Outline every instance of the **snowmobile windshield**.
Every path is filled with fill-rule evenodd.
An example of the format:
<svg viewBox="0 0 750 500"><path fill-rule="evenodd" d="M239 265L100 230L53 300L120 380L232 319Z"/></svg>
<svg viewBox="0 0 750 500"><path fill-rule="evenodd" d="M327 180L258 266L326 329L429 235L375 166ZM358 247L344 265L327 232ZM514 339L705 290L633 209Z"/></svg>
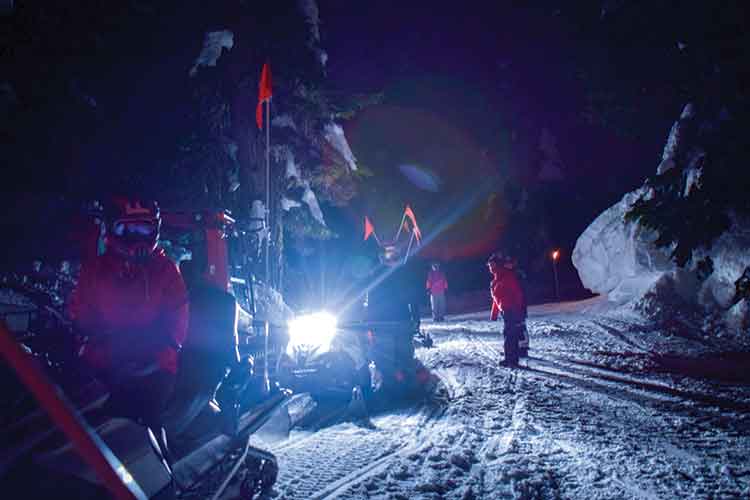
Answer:
<svg viewBox="0 0 750 500"><path fill-rule="evenodd" d="M113 233L119 237L132 237L136 238L153 236L158 230L156 222L151 220L136 220L132 221L118 221L113 224Z"/></svg>

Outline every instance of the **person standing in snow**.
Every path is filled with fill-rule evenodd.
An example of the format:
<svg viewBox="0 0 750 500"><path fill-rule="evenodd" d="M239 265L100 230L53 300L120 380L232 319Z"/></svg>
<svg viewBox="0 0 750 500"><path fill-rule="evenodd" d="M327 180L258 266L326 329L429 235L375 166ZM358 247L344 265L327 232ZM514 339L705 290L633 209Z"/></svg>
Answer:
<svg viewBox="0 0 750 500"><path fill-rule="evenodd" d="M106 252L83 263L79 281L72 295L69 312L82 342L78 355L110 389L113 413L137 419L150 428L158 430L161 413L173 390L177 371L178 353L187 336L188 316L188 300L186 287L176 265L167 258L163 250L157 248L161 220L157 202L115 197L105 208Z"/></svg>
<svg viewBox="0 0 750 500"><path fill-rule="evenodd" d="M437 322L443 321L446 308L446 300L445 293L448 288L448 284L446 276L440 269L439 263L435 262L431 266L431 270L429 271L426 283L426 288L429 294L433 320Z"/></svg>
<svg viewBox="0 0 750 500"><path fill-rule="evenodd" d="M504 326L503 330L505 358L503 365L511 367L517 367L519 362L519 342L525 320L526 300L517 274L512 259L497 251L489 257L487 264L489 270L493 277L490 288L492 303L490 321L496 321L502 312Z"/></svg>

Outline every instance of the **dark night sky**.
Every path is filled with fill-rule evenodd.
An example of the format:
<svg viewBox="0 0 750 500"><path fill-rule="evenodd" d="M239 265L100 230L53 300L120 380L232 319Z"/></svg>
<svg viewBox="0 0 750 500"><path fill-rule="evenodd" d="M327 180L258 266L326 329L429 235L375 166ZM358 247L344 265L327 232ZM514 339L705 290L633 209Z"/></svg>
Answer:
<svg viewBox="0 0 750 500"><path fill-rule="evenodd" d="M509 2L360 1L319 0L322 44L329 54L327 84L343 93L384 92L384 100L343 125L360 162L378 173L380 180L365 187L364 196L341 218L332 211L326 216L335 229L356 239L363 212L373 216L377 226L395 224L405 202L412 203L425 227L434 227L454 201L450 195L466 194L495 175L529 187L536 176L532 163L517 150L536 146L542 126L555 135L568 178L553 198L540 197L537 203L555 203L554 241L570 251L578 235L595 216L654 172L669 128L685 103L685 97L674 91L675 83L688 76L691 49L680 53L675 41L685 40L691 48L716 33L705 33L702 25L724 27L718 22L704 22L704 17L667 1L644 2L601 19L601 0ZM179 136L181 120L190 86L184 71L200 48L200 33L224 27L227 19L186 14L173 24L168 4L161 15L138 27L145 35L136 39L138 50L124 53L132 60L99 62L79 79L84 86L89 78L104 90L99 102L100 123L116 123L121 126L81 131L91 166L128 165L144 154L169 160L167 132ZM66 148L65 108L58 101L49 107L52 118L40 133L59 147L27 154L54 174L45 179L29 178L19 185L44 191L70 181L64 166L86 163L75 148ZM581 117L591 93L592 78L581 78L581 73L595 74L598 89L613 89L621 99L638 111L630 116L627 135L612 125L589 124ZM409 186L398 170L399 165L420 162L443 178L443 190L436 195L412 189L395 197L393 186ZM490 201L473 212L465 233L455 233L452 239L468 241L496 230L484 228ZM112 3L114 43L131 44L133 25L119 33L117 9ZM476 259L485 256L488 246L497 243L491 238L475 248ZM203 3L194 3L195 12L214 11ZM145 65L148 70L134 77L129 70ZM21 62L29 68L40 66L28 57ZM287 26L286 19L276 19L278 26ZM237 58L238 49L223 58ZM57 161L61 150L68 161ZM61 74L50 65L50 75ZM468 256L464 249L454 255ZM623 6L631 3L603 2Z"/></svg>
<svg viewBox="0 0 750 500"><path fill-rule="evenodd" d="M624 137L613 130L585 124L579 119L585 104L586 90L576 75L580 67L593 64L602 55L601 50L616 50L619 58L638 55L640 47L617 47L617 40L597 40L601 2L576 2L576 7L561 11L553 7L560 2L530 2L531 7L505 2L467 2L461 4L434 2L352 2L320 1L324 45L330 56L328 70L332 85L350 92L385 91L384 108L390 109L389 119L369 110L346 127L357 153L366 164L373 158L366 141L358 140L358 132L374 120L392 120L394 129L411 121L413 112L428 113L439 123L458 129L480 151L487 149L499 174L533 179L535 172L502 151L511 133L527 134L526 141L536 141L541 127L548 127L556 137L569 181L566 185L568 206L562 206L560 211L569 213L556 221L557 239L570 251L577 236L596 215L639 184L655 170L668 131L682 104L678 101L662 102L660 108L646 110L638 137ZM644 56L642 74L627 76L649 85L661 75L647 71L652 63ZM415 151L436 146L422 136L412 145ZM427 218L438 202L423 204L423 216ZM608 43L615 45L604 49L597 45ZM477 175L476 184L486 180ZM625 75L632 67L622 68Z"/></svg>

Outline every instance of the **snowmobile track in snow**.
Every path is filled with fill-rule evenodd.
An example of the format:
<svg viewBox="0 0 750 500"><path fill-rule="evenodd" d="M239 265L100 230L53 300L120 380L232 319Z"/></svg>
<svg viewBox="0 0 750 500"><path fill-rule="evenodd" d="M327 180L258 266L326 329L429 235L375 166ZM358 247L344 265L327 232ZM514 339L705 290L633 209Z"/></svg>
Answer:
<svg viewBox="0 0 750 500"><path fill-rule="evenodd" d="M593 325L597 326L600 330L626 345L631 347L638 353L649 353L649 350L626 336L617 328L606 324L602 318L591 322ZM628 324L623 322L620 326Z"/></svg>
<svg viewBox="0 0 750 500"><path fill-rule="evenodd" d="M436 401L429 401L417 404L406 410L373 418L374 428L347 423L325 428L299 439L280 443L270 449L279 460L280 472L275 488L280 499L323 499L332 497L345 490L353 484L382 471L397 457L411 453L413 448L404 444L411 441L406 436L420 435L429 429L429 424L444 413L446 404L453 398L450 384L436 375L440 387L448 393L447 401L438 396Z"/></svg>
<svg viewBox="0 0 750 500"><path fill-rule="evenodd" d="M700 408L709 410L714 408L726 411L750 412L750 404L688 390L675 388L659 382L627 376L615 369L597 366L593 363L570 360L564 357L552 355L552 359L533 357L526 358L526 366L521 366L519 370L542 376L552 377L560 381L577 386L583 389L621 400L628 401L643 406L663 407L667 409L679 407L687 403L693 406L697 406L696 411L701 412ZM499 367L504 355L480 336L472 334L466 334L473 342L481 344L483 349L478 353L492 360ZM645 353L645 349L632 342L623 334L613 327L605 325L599 321L591 321L592 324L629 346L636 348ZM734 425L731 419L721 419L718 423L724 427Z"/></svg>
<svg viewBox="0 0 750 500"><path fill-rule="evenodd" d="M618 388L620 392L624 391L632 395L640 395L663 402L674 400L681 402L688 402L702 406L715 407L724 410L750 412L750 405L743 403L698 392L675 388L662 383L617 375L618 371L610 369L598 367L592 364L554 356L554 360L535 357L529 357L531 363L544 365L549 371L536 367L527 367L533 371L547 374L571 381L585 381L588 389L594 389L597 385L605 391L610 388ZM581 365L581 367L570 365Z"/></svg>
<svg viewBox="0 0 750 500"><path fill-rule="evenodd" d="M687 343L638 322L607 318L559 315L530 319L532 359L521 359L522 368L516 370L500 367L503 356L502 336L493 322L481 321L440 325L432 330L437 349L422 354L426 366L455 383L456 396L443 421L435 427L423 457L397 467L381 480L387 484L378 490L363 483L343 495L385 498L394 490L403 498L672 498L750 498L750 473L745 462L750 424L750 399L745 386L712 384L710 379L676 377L661 371L650 353L674 345L681 347ZM458 471L453 465L453 458L467 457L472 465Z"/></svg>

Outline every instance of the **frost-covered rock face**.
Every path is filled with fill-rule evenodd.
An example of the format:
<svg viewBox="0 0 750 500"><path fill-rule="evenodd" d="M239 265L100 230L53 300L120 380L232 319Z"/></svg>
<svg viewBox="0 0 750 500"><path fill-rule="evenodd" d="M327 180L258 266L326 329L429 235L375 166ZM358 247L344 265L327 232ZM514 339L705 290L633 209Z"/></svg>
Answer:
<svg viewBox="0 0 750 500"><path fill-rule="evenodd" d="M674 265L669 259L669 255L652 244L658 235L653 231L643 228L637 224L625 221L624 217L632 204L648 191L645 187L624 195L622 200L598 216L578 239L572 255L572 261L578 272L584 286L595 293L608 295L610 299L619 302L624 302L641 295L664 273L673 269Z"/></svg>

